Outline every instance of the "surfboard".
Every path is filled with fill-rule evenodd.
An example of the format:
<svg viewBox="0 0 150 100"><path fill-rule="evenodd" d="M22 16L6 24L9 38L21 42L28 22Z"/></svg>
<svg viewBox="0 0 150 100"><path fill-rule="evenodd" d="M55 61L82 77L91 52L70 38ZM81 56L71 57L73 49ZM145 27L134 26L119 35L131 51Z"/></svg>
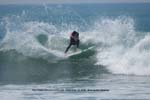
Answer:
<svg viewBox="0 0 150 100"><path fill-rule="evenodd" d="M93 46L91 47L90 47L86 49L77 51L78 52L71 53L66 55L67 57L71 57L79 55L88 51L94 48L94 46Z"/></svg>

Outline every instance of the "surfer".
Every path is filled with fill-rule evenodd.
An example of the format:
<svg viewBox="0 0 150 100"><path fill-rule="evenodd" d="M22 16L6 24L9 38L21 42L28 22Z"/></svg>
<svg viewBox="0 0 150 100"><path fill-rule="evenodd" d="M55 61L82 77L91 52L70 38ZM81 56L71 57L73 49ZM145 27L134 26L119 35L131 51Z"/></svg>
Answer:
<svg viewBox="0 0 150 100"><path fill-rule="evenodd" d="M66 48L65 53L67 53L69 49L72 45L76 45L78 49L79 45L79 41L80 43L79 37L79 33L75 31L74 30L71 34L70 39L70 43L68 47Z"/></svg>

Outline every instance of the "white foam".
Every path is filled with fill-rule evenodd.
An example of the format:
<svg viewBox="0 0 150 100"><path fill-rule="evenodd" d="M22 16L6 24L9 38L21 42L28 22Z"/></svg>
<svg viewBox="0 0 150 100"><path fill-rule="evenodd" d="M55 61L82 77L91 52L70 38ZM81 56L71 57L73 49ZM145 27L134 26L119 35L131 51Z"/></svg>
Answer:
<svg viewBox="0 0 150 100"><path fill-rule="evenodd" d="M24 54L25 56L40 57L45 57L51 55L50 52L53 50L50 50L50 48L47 48L43 46L38 42L36 37L40 34L44 34L48 36L52 36L49 34L54 34L56 33L56 29L53 25L41 22L30 22L22 23L21 28L22 29L14 29L12 28L17 28L12 24L13 22L8 18L6 18L6 29L7 31L5 37L2 42L3 48L2 46L1 50L9 50L14 49L18 52ZM53 53L52 51L53 55L55 55L54 51ZM58 53L55 54L58 56ZM49 50L49 52L47 51Z"/></svg>
<svg viewBox="0 0 150 100"><path fill-rule="evenodd" d="M149 33L145 33L148 34L144 37L142 33L139 34L141 34L141 38L137 37L138 32L136 32L134 28L134 24L132 20L127 18L128 20L127 19L124 23L124 19L106 20L106 25L107 26L103 25L104 21L100 22L99 26L97 27L102 27L104 32L106 35L103 37L102 33L100 36L104 38L102 41L105 46L101 47L98 48L97 57L97 64L107 66L107 68L110 72L118 74L125 74L144 75L150 75L150 61L149 63L150 55L150 38ZM108 30L104 30L106 28L108 28Z"/></svg>

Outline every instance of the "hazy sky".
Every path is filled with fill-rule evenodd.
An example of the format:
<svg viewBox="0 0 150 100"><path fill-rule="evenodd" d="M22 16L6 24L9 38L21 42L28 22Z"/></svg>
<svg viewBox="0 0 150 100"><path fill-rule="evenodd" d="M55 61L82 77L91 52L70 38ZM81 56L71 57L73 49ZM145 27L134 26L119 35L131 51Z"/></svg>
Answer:
<svg viewBox="0 0 150 100"><path fill-rule="evenodd" d="M149 2L150 4L150 0L0 0L0 4L42 4L47 3L45 4L50 3L61 3L59 4L64 3L134 3L145 2Z"/></svg>

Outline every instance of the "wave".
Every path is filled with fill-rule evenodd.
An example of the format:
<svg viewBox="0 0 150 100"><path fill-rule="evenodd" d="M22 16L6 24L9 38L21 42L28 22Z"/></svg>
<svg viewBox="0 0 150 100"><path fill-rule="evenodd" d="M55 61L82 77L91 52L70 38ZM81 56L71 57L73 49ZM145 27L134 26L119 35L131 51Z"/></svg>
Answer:
<svg viewBox="0 0 150 100"><path fill-rule="evenodd" d="M119 17L115 18L105 18L103 17L95 19L91 25L88 25L88 30L81 30L77 25L71 24L67 24L63 23L68 26L65 29L63 24L58 26L51 23L36 21L32 21L12 20L15 16L3 18L6 24L5 29L6 29L6 33L0 45L0 51L2 52L7 51L14 50L22 55L34 58L40 58L44 59L48 61L55 61L64 60L64 51L68 44L68 38L70 34L74 29L80 32L81 46L79 48L84 49L93 45L96 47L94 51L93 55L88 55L93 57L91 58L97 61L92 63L94 65L103 65L110 72L115 74L146 75L150 75L150 65L149 61L150 55L149 51L150 45L150 37L149 32L139 32L135 30L135 22L133 18L124 16ZM16 19L20 19L20 17L15 17ZM69 51L71 52L74 50L72 49Z"/></svg>

